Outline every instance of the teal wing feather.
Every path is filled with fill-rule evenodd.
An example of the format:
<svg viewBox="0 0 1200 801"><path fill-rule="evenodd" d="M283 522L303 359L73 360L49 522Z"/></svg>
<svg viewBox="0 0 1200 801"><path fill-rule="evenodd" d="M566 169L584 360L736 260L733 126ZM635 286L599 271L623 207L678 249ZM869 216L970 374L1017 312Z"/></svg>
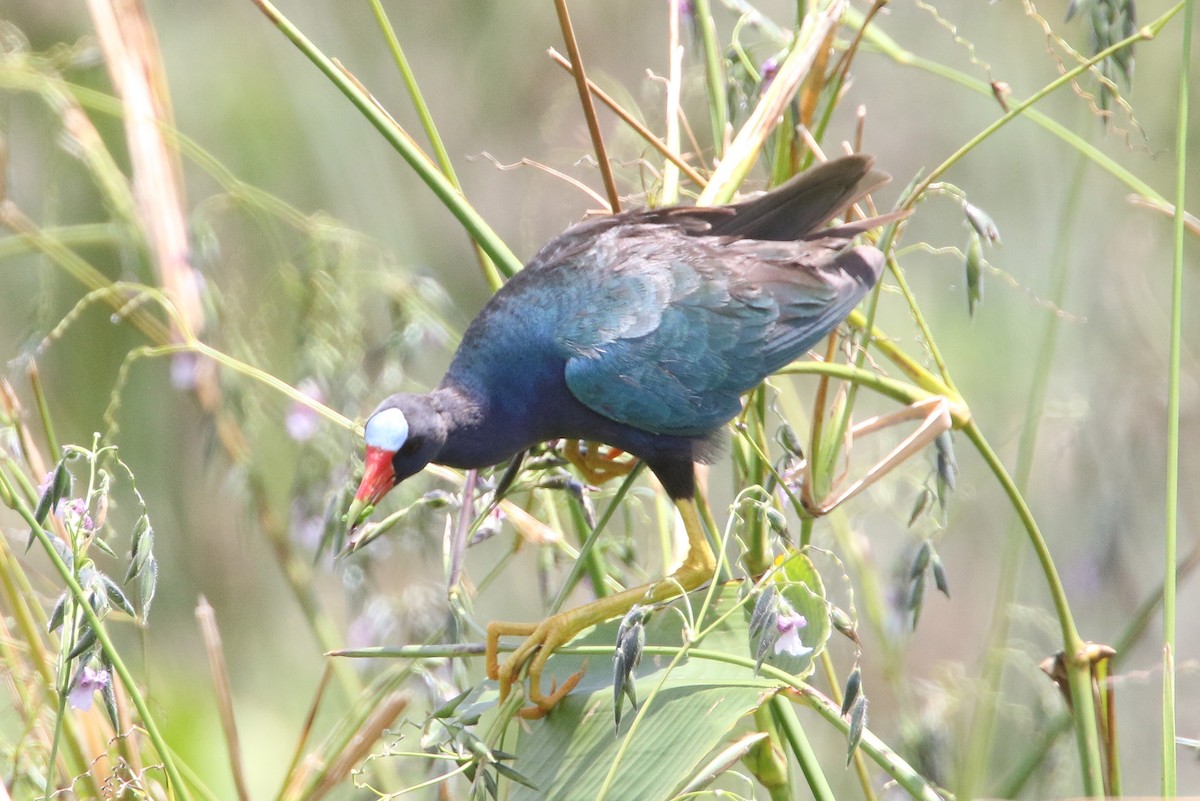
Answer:
<svg viewBox="0 0 1200 801"><path fill-rule="evenodd" d="M740 410L740 396L823 338L847 315L879 277L883 256L872 247L838 250L845 241L768 242L665 232L662 225L613 226L588 240L588 248L564 256L542 277L557 309L557 340L566 359L565 376L569 391L582 403L608 418L654 433L693 436L705 435L734 416ZM570 279L553 281L553 273Z"/></svg>

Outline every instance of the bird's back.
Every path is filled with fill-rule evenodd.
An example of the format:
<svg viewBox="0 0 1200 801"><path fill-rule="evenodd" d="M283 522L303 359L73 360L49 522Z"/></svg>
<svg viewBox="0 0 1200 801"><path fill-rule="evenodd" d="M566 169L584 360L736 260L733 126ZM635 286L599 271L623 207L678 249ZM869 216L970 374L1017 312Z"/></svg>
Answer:
<svg viewBox="0 0 1200 801"><path fill-rule="evenodd" d="M819 227L888 177L871 169L871 158L854 155L811 170L771 192L739 204L713 208L681 207L619 214L578 224L544 246L526 268L497 293L468 329L450 372L505 385L507 394L522 403L563 390L605 418L655 434L703 437L738 412L740 395L801 354L835 328L880 277L883 255L872 247L845 248L853 236L875 224L867 221L822 231ZM524 381L531 388L522 393L511 386Z"/></svg>

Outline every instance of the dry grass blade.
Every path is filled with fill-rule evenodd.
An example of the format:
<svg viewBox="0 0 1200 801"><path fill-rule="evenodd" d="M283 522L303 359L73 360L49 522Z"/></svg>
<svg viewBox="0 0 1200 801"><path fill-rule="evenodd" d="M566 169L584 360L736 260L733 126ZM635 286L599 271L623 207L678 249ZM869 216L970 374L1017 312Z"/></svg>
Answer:
<svg viewBox="0 0 1200 801"><path fill-rule="evenodd" d="M302 725L292 760L285 774L285 783L277 797L279 799L294 798L302 786L307 772L299 769L303 758L305 748L312 733L321 702L333 676L332 663L327 660L319 681L308 713Z"/></svg>
<svg viewBox="0 0 1200 801"><path fill-rule="evenodd" d="M516 162L507 164L501 162L490 153L484 152L477 157L471 158L483 158L493 164L498 170L505 171L517 169L521 167L531 167L545 173L574 187L586 195L601 207L607 206L605 199L581 181L547 165L529 158L523 158Z"/></svg>
<svg viewBox="0 0 1200 801"><path fill-rule="evenodd" d="M113 84L123 103L125 128L132 169L132 183L138 214L148 239L161 285L173 299L191 333L199 333L203 326L203 315L198 286L190 264L187 228L182 202L182 178L178 156L168 147L162 129L170 124L170 111L163 69L154 31L140 0L89 0L88 6ZM175 331L175 338L180 338L183 332Z"/></svg>
<svg viewBox="0 0 1200 801"><path fill-rule="evenodd" d="M93 292L100 292L111 287L112 283L93 266L53 236L40 229L11 199L0 200L0 224L17 234L31 249L43 254L52 262L58 265ZM134 308L127 318L130 323L153 341L165 342L168 336L168 330L163 324L140 309ZM119 311L126 305L127 298L115 292L103 296L105 301Z"/></svg>
<svg viewBox="0 0 1200 801"><path fill-rule="evenodd" d="M1128 196L1128 200L1131 204L1153 210L1169 217L1173 217L1176 213L1174 204L1159 201L1140 195L1135 194ZM1186 231L1194 237L1200 238L1200 219L1185 211L1183 217L1183 224Z"/></svg>
<svg viewBox="0 0 1200 801"><path fill-rule="evenodd" d="M312 791L305 796L306 801L316 801L335 788L358 765L367 757L371 749L383 733L407 707L411 698L407 692L396 692L383 699L341 751L332 758L320 781Z"/></svg>
<svg viewBox="0 0 1200 801"><path fill-rule="evenodd" d="M707 763L697 771L693 779L689 782L676 794L676 798L682 798L694 794L701 795L705 788L721 775L739 763L750 751L754 746L769 736L768 732L758 731L740 737L716 755Z"/></svg>
<svg viewBox="0 0 1200 801"><path fill-rule="evenodd" d="M701 188L707 186L707 181L679 155L635 118L614 99L588 78L588 87L592 94L612 110L617 116L660 153L674 164L697 186ZM547 52L551 59L570 74L574 74L571 62L551 47Z"/></svg>
<svg viewBox="0 0 1200 801"><path fill-rule="evenodd" d="M680 42L680 18L682 14L682 0L671 0L668 18L668 41L669 63L668 78L666 84L666 144L671 151L678 151L680 144L680 108L683 58L684 50ZM677 204L679 196L679 174L678 165L671 161L663 168L662 197L664 205Z"/></svg>
<svg viewBox="0 0 1200 801"><path fill-rule="evenodd" d="M7 379L0 378L0 406L5 416L12 424L21 456L35 475L44 476L48 471L45 460L33 440L31 433L23 422L25 413L15 389Z"/></svg>
<svg viewBox="0 0 1200 801"><path fill-rule="evenodd" d="M846 0L835 0L824 9L805 18L803 26L773 81L728 149L698 201L698 205L715 205L729 200L757 157L768 135L777 126L785 108L791 101L839 22L846 7Z"/></svg>
<svg viewBox="0 0 1200 801"><path fill-rule="evenodd" d="M576 68L572 71L604 184L609 203L611 213L618 213L620 209L619 195L606 152L587 78L565 0L555 0L555 5L570 60Z"/></svg>
<svg viewBox="0 0 1200 801"><path fill-rule="evenodd" d="M213 608L202 596L195 613L204 641L214 684L214 691L229 753L231 769L239 799L243 801L249 801L250 796L246 785L236 724L232 706L232 698L220 635Z"/></svg>

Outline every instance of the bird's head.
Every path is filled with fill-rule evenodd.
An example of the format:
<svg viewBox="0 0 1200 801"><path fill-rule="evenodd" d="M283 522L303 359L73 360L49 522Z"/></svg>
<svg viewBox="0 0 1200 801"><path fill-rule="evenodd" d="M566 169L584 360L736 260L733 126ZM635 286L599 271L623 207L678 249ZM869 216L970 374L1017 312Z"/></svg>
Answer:
<svg viewBox="0 0 1200 801"><path fill-rule="evenodd" d="M347 513L347 521L351 527L357 525L364 509L377 504L393 487L422 469L437 456L446 440L447 431L445 421L427 395L397 394L386 399L366 421L364 436L366 444L364 474L354 499Z"/></svg>

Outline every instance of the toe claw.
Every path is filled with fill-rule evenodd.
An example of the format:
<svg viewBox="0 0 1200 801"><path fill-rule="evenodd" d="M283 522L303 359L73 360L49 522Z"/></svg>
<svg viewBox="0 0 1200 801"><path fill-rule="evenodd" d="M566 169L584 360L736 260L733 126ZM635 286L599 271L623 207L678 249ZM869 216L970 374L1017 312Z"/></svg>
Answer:
<svg viewBox="0 0 1200 801"><path fill-rule="evenodd" d="M543 716L576 687L586 671L586 666L566 679L560 687L553 681L549 694L543 694L541 687L541 675L546 662L555 648L567 641L574 632L569 617L556 616L536 624L515 624L495 622L488 626L486 657L488 678L498 681L500 702L506 701L527 663L529 683L528 699L534 705L519 712L520 716L527 719ZM500 635L523 635L527 638L501 664L498 655Z"/></svg>

